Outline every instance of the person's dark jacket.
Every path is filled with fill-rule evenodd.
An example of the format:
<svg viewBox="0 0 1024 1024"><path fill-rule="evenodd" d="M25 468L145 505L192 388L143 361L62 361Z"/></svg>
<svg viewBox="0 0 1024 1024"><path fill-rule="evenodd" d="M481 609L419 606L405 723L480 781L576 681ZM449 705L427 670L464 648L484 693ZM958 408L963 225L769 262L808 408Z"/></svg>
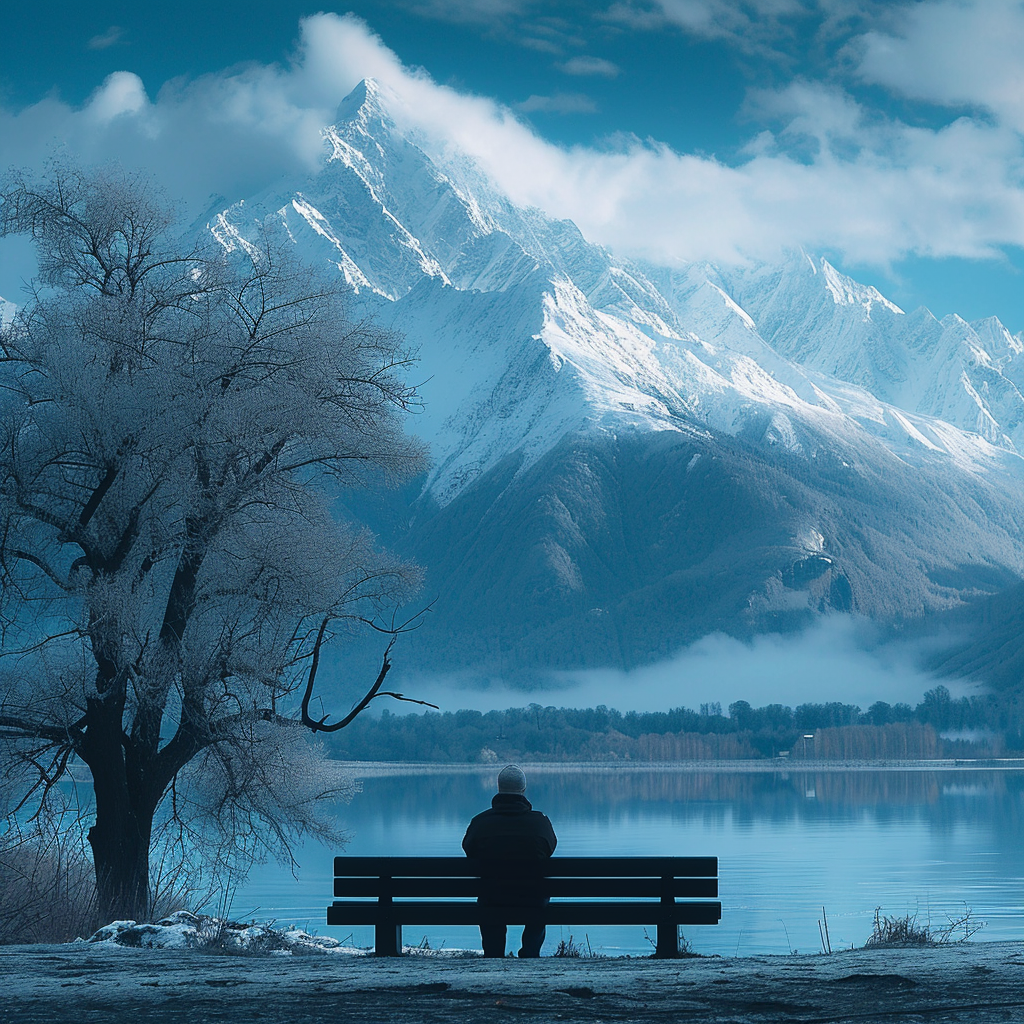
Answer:
<svg viewBox="0 0 1024 1024"><path fill-rule="evenodd" d="M492 807L471 819L462 844L466 855L489 862L480 876L485 884L479 902L503 905L534 905L546 902L546 897L539 888L542 884L529 868L525 877L521 867L512 867L509 862L541 863L549 858L555 848L557 840L549 819L539 811L535 811L524 795L499 793L492 798Z"/></svg>
<svg viewBox="0 0 1024 1024"><path fill-rule="evenodd" d="M484 859L509 859L539 861L550 857L556 846L557 840L549 819L541 812L533 810L529 801L521 794L499 793L493 797L491 808L478 814L471 820L462 843L463 849L469 857Z"/></svg>

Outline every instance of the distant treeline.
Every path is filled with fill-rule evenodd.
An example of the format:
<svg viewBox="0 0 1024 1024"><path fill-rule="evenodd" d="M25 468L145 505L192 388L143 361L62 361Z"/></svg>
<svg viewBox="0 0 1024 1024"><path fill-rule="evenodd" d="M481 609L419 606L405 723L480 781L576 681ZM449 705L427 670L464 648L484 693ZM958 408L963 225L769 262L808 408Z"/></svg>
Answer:
<svg viewBox="0 0 1024 1024"><path fill-rule="evenodd" d="M865 712L855 705L836 702L803 704L794 709L777 703L754 708L746 700L730 704L725 715L719 703L702 704L698 711L682 707L663 712L626 712L607 708L575 709L539 705L483 713L472 711L396 715L385 710L378 718L363 716L329 739L332 756L340 759L451 762L538 760L544 761L738 759L786 756L794 758L921 758L1024 755L1024 738L1017 708L987 696L953 698L945 686L930 689L917 706L876 702Z"/></svg>

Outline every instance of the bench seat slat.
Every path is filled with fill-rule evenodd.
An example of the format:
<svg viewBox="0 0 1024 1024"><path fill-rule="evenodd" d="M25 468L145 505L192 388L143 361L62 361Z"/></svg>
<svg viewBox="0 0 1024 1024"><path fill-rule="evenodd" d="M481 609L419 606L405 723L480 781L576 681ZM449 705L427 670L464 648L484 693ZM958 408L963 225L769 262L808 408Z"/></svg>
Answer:
<svg viewBox="0 0 1024 1024"><path fill-rule="evenodd" d="M526 874L540 870L545 876L598 877L604 876L641 877L713 878L718 876L718 857L553 857L542 862L510 865L509 870L519 870ZM334 876L393 877L463 877L479 875L483 862L463 857L431 857L427 859L420 857L352 857L340 856L335 858Z"/></svg>
<svg viewBox="0 0 1024 1024"><path fill-rule="evenodd" d="M328 908L327 921L328 925L352 925L379 924L386 920L403 925L477 925L481 923L591 925L717 924L721 917L721 904L717 902L636 902L626 903L560 902L538 907L485 907L473 902L459 903L407 902L384 905L374 902L345 902L336 902Z"/></svg>
<svg viewBox="0 0 1024 1024"><path fill-rule="evenodd" d="M534 883L539 893L553 897L596 898L618 897L657 898L668 896L679 898L714 898L718 896L718 882L716 878L674 879L664 882L659 878L572 878L547 877ZM419 897L428 898L451 897L477 897L485 884L477 877L462 878L448 877L393 878L339 877L334 880L334 897Z"/></svg>

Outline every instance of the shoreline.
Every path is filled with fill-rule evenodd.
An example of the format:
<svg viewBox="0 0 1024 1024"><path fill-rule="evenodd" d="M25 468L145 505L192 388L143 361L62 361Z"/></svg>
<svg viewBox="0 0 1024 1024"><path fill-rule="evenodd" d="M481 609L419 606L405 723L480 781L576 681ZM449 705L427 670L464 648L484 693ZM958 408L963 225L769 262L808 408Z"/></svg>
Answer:
<svg viewBox="0 0 1024 1024"><path fill-rule="evenodd" d="M805 774L873 772L917 772L1024 771L1024 758L931 759L792 760L780 758L743 760L620 761L520 761L520 765L530 772L543 775L582 773L596 774L649 773L674 774ZM347 772L352 778L368 778L410 775L487 775L499 769L501 763L460 762L367 761L328 759L327 764ZM85 765L71 765L65 773L77 782L87 782L91 777Z"/></svg>
<svg viewBox="0 0 1024 1024"><path fill-rule="evenodd" d="M458 953L380 958L340 954L231 956L194 950L145 949L89 944L0 947L0 971L7 991L0 1007L0 1023L45 1024L146 1020L148 1024L241 1020L418 1024L457 1020L464 1024L508 1024L520 1022L583 1024L598 1021L794 1024L883 1024L897 1019L990 1022L1024 1019L1024 941L861 949L822 954L653 960L644 958L494 960Z"/></svg>
<svg viewBox="0 0 1024 1024"><path fill-rule="evenodd" d="M1024 771L1024 758L948 759L924 760L793 760L778 758L759 760L683 761L659 761L645 762L632 760L579 762L520 762L523 769L536 774L558 774L587 773L596 774L649 773L680 774L719 773L726 774L759 773L782 774L871 772ZM356 761L332 760L329 762L357 778L414 775L472 774L489 775L501 766L497 763L452 762Z"/></svg>

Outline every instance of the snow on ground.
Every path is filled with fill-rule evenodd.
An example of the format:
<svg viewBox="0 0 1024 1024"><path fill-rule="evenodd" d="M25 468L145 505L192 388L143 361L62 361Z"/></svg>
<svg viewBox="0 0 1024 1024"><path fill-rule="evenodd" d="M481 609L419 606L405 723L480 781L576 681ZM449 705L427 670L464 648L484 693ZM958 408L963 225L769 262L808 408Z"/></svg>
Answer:
<svg viewBox="0 0 1024 1024"><path fill-rule="evenodd" d="M289 955L314 952L365 955L365 950L344 945L331 937L312 935L295 926L275 928L267 924L245 924L181 910L155 923L138 923L133 920L119 920L103 926L87 939L86 943L149 949L200 949L242 953Z"/></svg>
<svg viewBox="0 0 1024 1024"><path fill-rule="evenodd" d="M342 954L359 957L369 955L372 950L346 945L333 938L311 934L294 925L282 927L256 923L246 924L180 910L155 923L138 923L133 920L118 920L101 927L87 939L77 941L99 946L147 949L176 950L194 949L222 953L264 955ZM434 950L426 946L404 946L405 953L429 957L481 957L480 951L454 949Z"/></svg>

